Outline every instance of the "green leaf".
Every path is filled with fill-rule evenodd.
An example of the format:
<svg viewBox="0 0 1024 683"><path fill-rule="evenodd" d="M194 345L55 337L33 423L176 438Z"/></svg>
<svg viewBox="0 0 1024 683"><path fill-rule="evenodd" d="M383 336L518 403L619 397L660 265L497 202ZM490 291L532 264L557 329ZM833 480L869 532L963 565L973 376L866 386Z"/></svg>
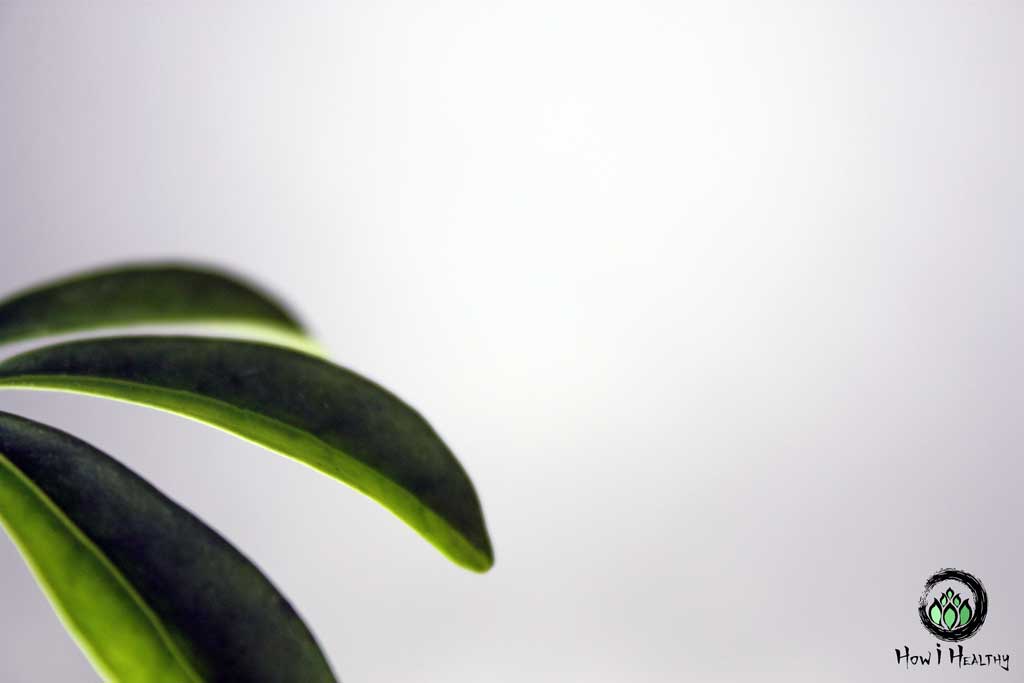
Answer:
<svg viewBox="0 0 1024 683"><path fill-rule="evenodd" d="M228 680L263 681L335 681L330 668L313 637L294 610L255 566L218 534L115 460L68 434L10 414L0 413L0 518L60 616L104 679L134 683Z"/></svg>
<svg viewBox="0 0 1024 683"><path fill-rule="evenodd" d="M931 620L936 626L940 626L942 622L942 609L939 601L934 599L929 611L929 616Z"/></svg>
<svg viewBox="0 0 1024 683"><path fill-rule="evenodd" d="M973 613L969 605L969 599L963 601L962 605L960 607L959 616L961 625L964 625L968 623L973 615Z"/></svg>
<svg viewBox="0 0 1024 683"><path fill-rule="evenodd" d="M80 274L19 293L0 303L0 343L94 329L149 324L212 324L240 329L272 341L312 351L315 347L294 317L276 300L240 279L215 270L184 264L149 264L128 266Z"/></svg>
<svg viewBox="0 0 1024 683"><path fill-rule="evenodd" d="M947 629L952 629L957 622L958 618L958 612L951 605L947 605L943 613L943 622Z"/></svg>
<svg viewBox="0 0 1024 683"><path fill-rule="evenodd" d="M475 571L485 571L493 565L493 555L478 498L468 475L438 435L420 415L388 391L354 373L307 354L259 343L190 337L123 337L77 341L33 350L0 363L0 387L51 389L91 394L147 405L203 421L293 458L346 483L383 504L455 562Z"/></svg>

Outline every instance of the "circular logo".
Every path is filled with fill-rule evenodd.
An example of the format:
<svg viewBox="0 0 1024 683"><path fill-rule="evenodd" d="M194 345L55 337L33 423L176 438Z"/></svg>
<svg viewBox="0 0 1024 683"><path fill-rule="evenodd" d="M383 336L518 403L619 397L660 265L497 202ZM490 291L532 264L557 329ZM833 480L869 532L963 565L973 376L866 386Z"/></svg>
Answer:
<svg viewBox="0 0 1024 683"><path fill-rule="evenodd" d="M981 582L971 574L957 569L942 569L927 580L919 602L919 616L924 627L938 639L953 642L962 641L974 635L983 624L987 614L987 594Z"/></svg>

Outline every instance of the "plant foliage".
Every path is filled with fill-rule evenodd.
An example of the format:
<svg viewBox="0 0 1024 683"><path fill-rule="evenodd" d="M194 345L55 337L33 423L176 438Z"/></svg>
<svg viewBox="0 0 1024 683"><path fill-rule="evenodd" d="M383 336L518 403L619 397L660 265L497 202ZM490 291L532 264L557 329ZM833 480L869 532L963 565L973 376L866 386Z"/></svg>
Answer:
<svg viewBox="0 0 1024 683"><path fill-rule="evenodd" d="M477 494L465 470L426 420L395 395L368 380L311 353L317 347L297 321L275 298L224 272L183 264L139 264L78 275L18 294L0 303L0 343L107 328L157 324L222 324L253 333L259 341L200 336L134 336L76 340L35 348L0 362L0 388L72 391L142 404L205 422L299 461L357 489L391 510L453 561L477 572L493 566L493 554ZM63 432L7 413L0 413L0 518L67 627L101 674L116 681L332 681L335 677L309 630L284 598L253 564L202 522L109 456Z"/></svg>

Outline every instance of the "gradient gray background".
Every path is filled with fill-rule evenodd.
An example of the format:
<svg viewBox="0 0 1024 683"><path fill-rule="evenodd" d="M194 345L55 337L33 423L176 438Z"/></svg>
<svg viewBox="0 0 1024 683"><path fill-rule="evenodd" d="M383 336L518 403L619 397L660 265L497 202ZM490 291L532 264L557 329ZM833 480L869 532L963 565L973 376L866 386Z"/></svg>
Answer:
<svg viewBox="0 0 1024 683"><path fill-rule="evenodd" d="M933 648L914 611L923 582L939 566L961 566L984 580L992 600L988 621L967 649L1012 653L1012 671L930 671L914 680L1012 680L1024 665L1021 463L1024 300L1022 289L1024 5L1018 2L585 2L581 0L264 2L0 2L0 292L86 267L137 258L191 258L217 262L260 279L302 312L337 360L391 387L430 419L464 462L481 494L498 557L494 571L479 577L456 568L378 506L325 477L205 426L147 409L58 394L2 393L0 406L68 429L123 460L224 533L260 565L307 619L344 681L903 681L894 647ZM0 540L0 681L94 681L93 671L59 624L10 542Z"/></svg>

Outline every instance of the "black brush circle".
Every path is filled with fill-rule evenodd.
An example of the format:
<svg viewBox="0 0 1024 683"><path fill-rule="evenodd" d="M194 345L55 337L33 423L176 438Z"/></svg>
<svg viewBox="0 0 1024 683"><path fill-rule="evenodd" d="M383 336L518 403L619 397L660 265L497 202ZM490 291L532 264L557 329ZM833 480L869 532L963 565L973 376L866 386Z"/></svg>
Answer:
<svg viewBox="0 0 1024 683"><path fill-rule="evenodd" d="M948 642L960 642L973 636L982 626L987 614L987 594L981 582L971 574L957 569L947 568L939 571L929 578L919 601L919 615L923 626L933 635L937 638ZM945 581L956 581L966 586L974 596L974 614L966 625L950 630L944 630L932 623L928 613L929 609L928 598L936 585Z"/></svg>

